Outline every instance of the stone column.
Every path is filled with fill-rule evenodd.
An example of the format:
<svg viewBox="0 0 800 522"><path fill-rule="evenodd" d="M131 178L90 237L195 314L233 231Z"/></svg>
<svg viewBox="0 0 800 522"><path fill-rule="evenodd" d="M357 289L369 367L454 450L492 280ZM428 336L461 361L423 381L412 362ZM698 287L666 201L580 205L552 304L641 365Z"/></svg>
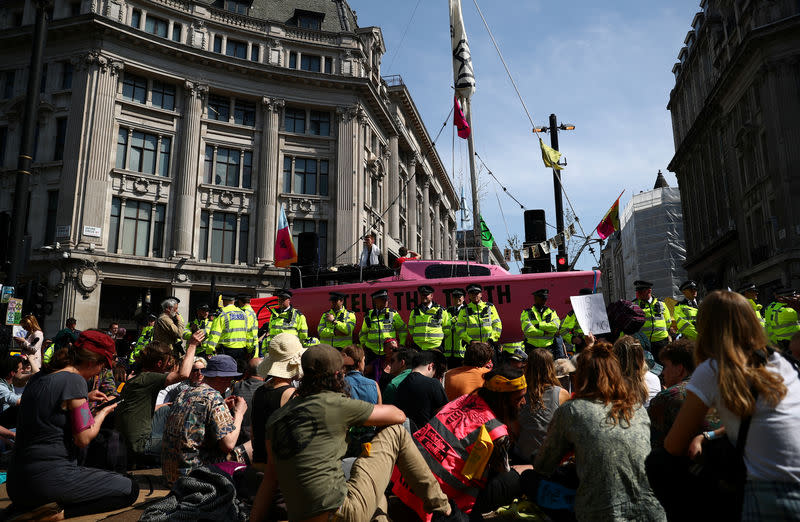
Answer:
<svg viewBox="0 0 800 522"><path fill-rule="evenodd" d="M200 169L198 162L201 155L199 150L200 142L200 130L203 104L208 92L208 86L186 80L184 87L184 108L181 126L181 133L180 160L179 167L173 177L172 191L174 195L175 207L172 245L178 256L185 257L191 256L195 229L196 197Z"/></svg>
<svg viewBox="0 0 800 522"><path fill-rule="evenodd" d="M437 200L433 203L434 221L434 231L433 235L434 257L436 259L441 259L445 256L442 255L442 236L440 214L440 198L437 194Z"/></svg>
<svg viewBox="0 0 800 522"><path fill-rule="evenodd" d="M419 247L416 240L417 222L417 200L416 167L418 163L418 157L414 156L410 161L408 165L408 171L409 181L407 187L407 232L408 242L407 249L414 251L418 251Z"/></svg>
<svg viewBox="0 0 800 522"><path fill-rule="evenodd" d="M387 180L388 203L391 205L388 215L388 235L398 241L400 237L399 222L400 224L400 201L398 200L400 179L399 160L399 139L397 135L393 135L389 137L389 174Z"/></svg>
<svg viewBox="0 0 800 522"><path fill-rule="evenodd" d="M110 185L108 177L113 164L111 162L116 141L114 109L119 74L123 68L122 64L100 54L93 52L86 56L84 64L88 69L85 109L86 118L82 129L83 146L80 154L78 176L83 179L82 196L82 214L75 224L72 236L78 238L78 244L86 245L93 243L105 245L108 234L104 227L109 211L107 207ZM85 226L102 228L101 238L82 235Z"/></svg>
<svg viewBox="0 0 800 522"><path fill-rule="evenodd" d="M285 100L263 97L262 102L263 113L262 130L262 146L259 152L259 169L257 175L257 224L256 229L257 233L256 254L262 262L272 262L274 258L274 242L276 233L278 210L277 199L278 187L280 180L278 160L279 156L279 141L280 113L285 104Z"/></svg>
<svg viewBox="0 0 800 522"><path fill-rule="evenodd" d="M428 259L431 257L431 224L430 211L431 207L430 202L430 180L426 172L423 171L424 178L422 182L422 195L423 199L422 206L422 250L419 252L423 258Z"/></svg>
<svg viewBox="0 0 800 522"><path fill-rule="evenodd" d="M358 248L352 248L344 255L336 257L355 240L357 235L358 219L360 214L357 210L355 189L357 185L356 181L358 152L357 150L359 125L357 117L361 108L357 106L337 108L338 131L337 148L337 166L335 174L335 184L331 184L335 189L335 196L336 206L334 242L336 246L334 257L338 263L356 263L358 254Z"/></svg>

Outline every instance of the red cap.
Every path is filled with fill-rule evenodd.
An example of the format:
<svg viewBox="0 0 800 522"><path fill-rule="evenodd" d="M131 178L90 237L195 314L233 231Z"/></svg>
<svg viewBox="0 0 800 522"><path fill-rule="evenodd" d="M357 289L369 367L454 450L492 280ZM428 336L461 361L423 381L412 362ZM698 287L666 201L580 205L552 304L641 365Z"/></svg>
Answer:
<svg viewBox="0 0 800 522"><path fill-rule="evenodd" d="M82 348L101 355L105 355L109 368L113 368L113 360L116 354L115 342L107 333L95 330L82 331L75 343L75 348Z"/></svg>

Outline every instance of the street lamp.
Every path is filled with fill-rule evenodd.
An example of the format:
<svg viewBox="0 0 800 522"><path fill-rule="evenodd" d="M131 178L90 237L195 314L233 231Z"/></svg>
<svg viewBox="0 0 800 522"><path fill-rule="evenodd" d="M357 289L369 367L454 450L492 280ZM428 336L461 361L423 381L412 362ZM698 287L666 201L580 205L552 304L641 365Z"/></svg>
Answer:
<svg viewBox="0 0 800 522"><path fill-rule="evenodd" d="M554 150L559 150L558 135L558 130L569 131L575 130L575 125L570 123L557 124L557 119L555 114L551 114L549 120L549 126L534 127L534 132L550 132L551 146ZM560 175L557 169L553 169L554 192L557 234L563 234L564 229L563 210L562 193ZM566 242L562 241L558 246L558 253L557 258L559 262L557 265L557 271L567 271L569 267L566 251Z"/></svg>

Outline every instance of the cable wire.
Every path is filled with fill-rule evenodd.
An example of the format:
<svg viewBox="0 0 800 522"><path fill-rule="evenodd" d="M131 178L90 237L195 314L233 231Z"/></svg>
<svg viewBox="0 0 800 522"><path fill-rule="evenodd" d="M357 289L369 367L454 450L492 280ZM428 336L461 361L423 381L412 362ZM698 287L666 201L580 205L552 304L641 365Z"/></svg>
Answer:
<svg viewBox="0 0 800 522"><path fill-rule="evenodd" d="M422 0L418 0L412 12L411 16L407 25L406 26L401 38L400 42L397 47L387 68L387 71L391 71L391 68L403 44L409 28L413 21L416 12Z"/></svg>

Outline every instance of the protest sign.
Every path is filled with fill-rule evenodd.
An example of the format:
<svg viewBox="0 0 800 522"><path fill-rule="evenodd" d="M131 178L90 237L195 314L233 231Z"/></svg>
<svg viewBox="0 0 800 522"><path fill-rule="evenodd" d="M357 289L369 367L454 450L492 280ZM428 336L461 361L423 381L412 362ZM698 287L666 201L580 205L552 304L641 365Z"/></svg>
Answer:
<svg viewBox="0 0 800 522"><path fill-rule="evenodd" d="M576 317L581 328L585 332L595 334L609 333L611 330L604 300L602 294L589 294L591 295L571 296L570 298Z"/></svg>

